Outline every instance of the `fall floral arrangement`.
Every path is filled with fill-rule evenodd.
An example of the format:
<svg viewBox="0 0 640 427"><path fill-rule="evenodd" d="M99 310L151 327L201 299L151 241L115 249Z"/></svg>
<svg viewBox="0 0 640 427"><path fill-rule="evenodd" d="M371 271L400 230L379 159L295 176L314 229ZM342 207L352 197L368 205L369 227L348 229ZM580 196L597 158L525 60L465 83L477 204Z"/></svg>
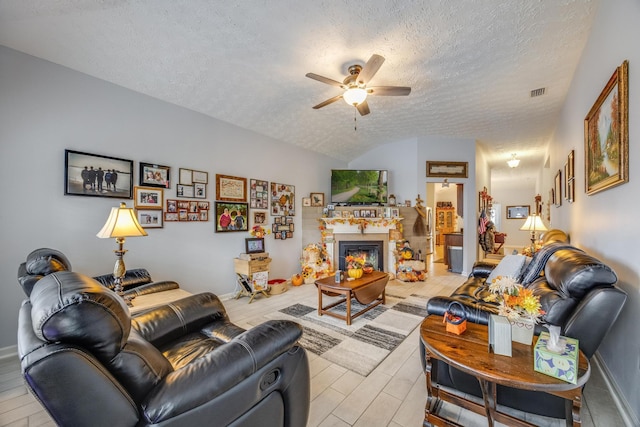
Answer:
<svg viewBox="0 0 640 427"><path fill-rule="evenodd" d="M266 229L260 225L254 225L250 231L251 235L257 238L263 238L268 234L269 234L271 230L267 229Z"/></svg>
<svg viewBox="0 0 640 427"><path fill-rule="evenodd" d="M364 258L360 257L356 257L351 255L345 257L345 262L348 269L362 269L365 263L365 262Z"/></svg>
<svg viewBox="0 0 640 427"><path fill-rule="evenodd" d="M485 301L499 301L499 315L507 317L510 321L523 320L529 320L538 324L545 313L541 308L539 297L534 295L530 289L526 289L521 285L517 283L515 279L509 276L499 276L489 285L489 290L493 294L485 298Z"/></svg>

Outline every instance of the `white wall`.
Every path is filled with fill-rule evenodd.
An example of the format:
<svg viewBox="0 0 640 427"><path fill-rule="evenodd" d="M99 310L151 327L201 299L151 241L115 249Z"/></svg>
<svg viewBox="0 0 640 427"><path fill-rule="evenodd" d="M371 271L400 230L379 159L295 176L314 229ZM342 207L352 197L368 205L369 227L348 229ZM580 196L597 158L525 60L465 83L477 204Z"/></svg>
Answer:
<svg viewBox="0 0 640 427"><path fill-rule="evenodd" d="M553 174L563 167L570 150L575 150L576 200L572 205L564 202L561 208L551 208L552 223L556 227L569 231L572 242L611 266L617 273L620 287L628 293L629 298L620 317L599 349L599 354L634 415L633 425L640 425L640 344L638 326L640 307L640 265L638 251L640 228L637 224L640 201L637 196L640 191L640 120L640 51L637 45L640 35L638 20L640 16L640 2L633 0L612 0L601 3L588 41L577 69L551 145L551 165L549 173ZM629 59L629 183L589 196L585 194L584 175L584 147L583 120L614 71L625 59Z"/></svg>
<svg viewBox="0 0 640 427"><path fill-rule="evenodd" d="M499 231L507 234L505 245L511 247L515 246L519 250L531 244L530 233L525 231L520 231L520 227L524 224L525 219L506 219L506 210L508 206L527 205L530 207L530 213L535 213L535 203L534 198L536 193L533 184L526 186L523 181L523 187L518 189L508 188L503 189L499 186L494 186L491 194L495 203L500 203L500 212L495 213L501 217L501 226Z"/></svg>
<svg viewBox="0 0 640 427"><path fill-rule="evenodd" d="M330 169L346 167L345 163L248 131L189 110L154 99L45 61L0 46L0 152L3 162L0 177L4 206L0 211L0 225L4 250L0 262L3 295L0 301L0 348L15 344L18 308L24 296L16 281L17 268L29 252L40 247L53 247L68 255L74 270L90 275L109 273L114 268L116 241L96 237L112 206L117 206L119 199L114 199L63 195L64 167L64 150L68 149L135 160L134 173L137 179L139 161L168 165L172 168L172 184L164 198L174 198L179 167L209 172L208 201L215 201L215 173L261 179L295 185L297 214L295 220L294 238L284 241L267 238L266 247L272 257L271 278L285 278L299 270L299 256L301 249L301 198L312 192L329 193ZM191 292L211 291L220 295L231 293L236 288L232 259L244 250L244 239L250 234L242 232L214 233L214 220L200 223L166 223L162 229L150 229L148 237L127 239L125 261L128 268L147 267L154 278L175 280Z"/></svg>

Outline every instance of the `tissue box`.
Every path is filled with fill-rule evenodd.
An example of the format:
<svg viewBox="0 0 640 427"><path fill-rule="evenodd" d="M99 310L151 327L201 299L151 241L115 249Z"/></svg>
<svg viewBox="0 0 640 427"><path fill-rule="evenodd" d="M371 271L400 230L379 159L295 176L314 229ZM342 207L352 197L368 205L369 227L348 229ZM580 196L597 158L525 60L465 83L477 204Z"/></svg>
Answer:
<svg viewBox="0 0 640 427"><path fill-rule="evenodd" d="M561 353L556 353L547 349L547 343L549 339L549 332L541 332L534 350L534 370L576 385L578 374L579 344L577 339L566 337L559 337L566 341L565 350Z"/></svg>

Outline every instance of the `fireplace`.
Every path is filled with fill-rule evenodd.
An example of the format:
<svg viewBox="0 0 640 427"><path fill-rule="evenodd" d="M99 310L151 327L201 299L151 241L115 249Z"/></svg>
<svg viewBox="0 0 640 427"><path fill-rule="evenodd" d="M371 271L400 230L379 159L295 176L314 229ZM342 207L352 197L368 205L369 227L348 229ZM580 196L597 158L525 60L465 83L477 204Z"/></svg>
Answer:
<svg viewBox="0 0 640 427"><path fill-rule="evenodd" d="M373 264L374 270L384 271L384 243L382 240L378 241L368 240L357 241L353 240L339 241L338 252L339 258L338 268L345 271L345 257L350 255L352 256L365 258L366 262Z"/></svg>

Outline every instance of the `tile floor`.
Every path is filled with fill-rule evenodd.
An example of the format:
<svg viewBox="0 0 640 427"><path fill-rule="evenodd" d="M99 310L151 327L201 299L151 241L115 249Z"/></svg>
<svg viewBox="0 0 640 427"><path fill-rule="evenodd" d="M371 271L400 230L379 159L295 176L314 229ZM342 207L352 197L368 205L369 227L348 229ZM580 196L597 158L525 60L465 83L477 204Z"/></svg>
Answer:
<svg viewBox="0 0 640 427"><path fill-rule="evenodd" d="M418 351L419 334L417 329L368 376L364 377L332 363L309 352L311 371L311 404L308 426L370 426L414 427L422 425L426 395L425 379L421 369ZM28 392L23 383L17 358L0 359L0 426L51 426L55 425L37 402ZM314 285L304 285L268 298L258 297L249 305L248 298L232 299L225 301L231 320L241 326L246 326L266 313L286 307L295 302L318 303ZM583 427L622 426L623 422L597 369L593 369L593 374L584 391L584 405L582 413ZM466 279L461 275L448 273L440 263L430 263L429 278L425 282L407 283L394 281L389 284L390 292L399 295L414 293L419 287L423 293L426 286L431 295L447 295ZM483 417L445 403L440 412L463 426L482 426L487 424ZM539 426L563 426L563 421L525 414L525 419Z"/></svg>

